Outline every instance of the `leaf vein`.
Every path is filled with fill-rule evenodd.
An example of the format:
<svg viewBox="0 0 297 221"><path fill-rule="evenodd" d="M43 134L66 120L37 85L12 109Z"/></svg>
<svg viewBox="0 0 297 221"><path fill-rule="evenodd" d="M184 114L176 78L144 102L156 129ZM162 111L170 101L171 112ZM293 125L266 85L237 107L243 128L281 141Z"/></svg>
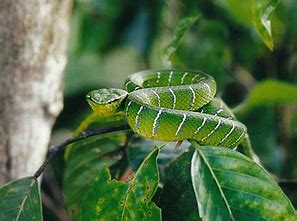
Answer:
<svg viewBox="0 0 297 221"><path fill-rule="evenodd" d="M227 208L229 215L230 213L231 219L231 220L235 221L234 217L230 208L230 206L224 194L224 193L221 188L220 183L216 177L216 176L211 166L208 161L208 160L204 155L204 154L200 149L196 149L199 153L209 170L209 171L211 174L211 175L215 182L224 201Z"/></svg>

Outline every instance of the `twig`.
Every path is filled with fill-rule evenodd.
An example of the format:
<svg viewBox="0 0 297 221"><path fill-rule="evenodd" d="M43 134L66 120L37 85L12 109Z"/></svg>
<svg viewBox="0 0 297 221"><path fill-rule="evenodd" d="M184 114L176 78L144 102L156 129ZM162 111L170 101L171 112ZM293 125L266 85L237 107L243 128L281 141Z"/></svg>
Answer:
<svg viewBox="0 0 297 221"><path fill-rule="evenodd" d="M93 129L87 130L83 132L77 136L66 140L61 143L54 145L49 149L48 155L45 161L44 162L35 173L33 176L36 179L43 173L50 160L60 151L64 149L67 145L92 136L97 135L113 132L129 129L129 126L126 124L123 125L115 126L114 127L102 128Z"/></svg>

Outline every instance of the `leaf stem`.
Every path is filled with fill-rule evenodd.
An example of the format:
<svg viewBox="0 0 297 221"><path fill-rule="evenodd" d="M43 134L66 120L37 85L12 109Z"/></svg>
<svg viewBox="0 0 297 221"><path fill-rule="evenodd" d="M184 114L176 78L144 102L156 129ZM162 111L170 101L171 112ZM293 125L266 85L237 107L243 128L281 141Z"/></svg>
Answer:
<svg viewBox="0 0 297 221"><path fill-rule="evenodd" d="M67 145L95 135L97 135L109 133L129 129L129 127L127 124L123 124L118 126L101 128L91 129L84 131L77 136L68 139L58 144L54 145L49 149L47 158L35 173L33 176L36 179L43 173L50 160L59 152L64 149Z"/></svg>

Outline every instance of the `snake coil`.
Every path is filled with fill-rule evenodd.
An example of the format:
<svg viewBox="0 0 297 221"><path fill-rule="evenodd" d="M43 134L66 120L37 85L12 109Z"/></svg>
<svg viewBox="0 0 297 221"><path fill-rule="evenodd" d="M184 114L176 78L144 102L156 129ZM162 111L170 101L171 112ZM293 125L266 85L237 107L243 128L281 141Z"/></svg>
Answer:
<svg viewBox="0 0 297 221"><path fill-rule="evenodd" d="M153 71L149 70L136 73L129 76L125 84L126 89L129 93L126 103L126 116L128 123L134 132L151 139L166 141L179 141L187 139L193 139L204 145L220 146L232 148L238 145L243 139L246 132L246 127L241 123L237 121L229 109L221 99L214 98L216 91L216 84L214 80L211 76L201 72L188 71L168 70Z"/></svg>
<svg viewBox="0 0 297 221"><path fill-rule="evenodd" d="M216 92L216 83L212 77L202 72L193 71L171 70L147 70L130 75L125 83L126 91L115 89L110 89L111 91L103 91L103 89L97 91L89 94L89 102L94 110L98 110L103 115L108 113L104 108L112 105L118 111L125 111L127 121L132 130L146 138L164 141L180 141L188 139L192 139L197 141L202 145L222 146L224 147L233 148L240 144L247 133L246 127L236 119L225 103L220 99L214 97ZM106 104L98 101L98 99L105 100L101 97L105 97Z"/></svg>

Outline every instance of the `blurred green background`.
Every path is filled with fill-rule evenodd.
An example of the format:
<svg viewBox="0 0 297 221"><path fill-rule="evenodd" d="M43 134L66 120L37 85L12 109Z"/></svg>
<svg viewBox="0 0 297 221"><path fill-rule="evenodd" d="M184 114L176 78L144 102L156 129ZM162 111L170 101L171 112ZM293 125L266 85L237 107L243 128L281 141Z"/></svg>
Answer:
<svg viewBox="0 0 297 221"><path fill-rule="evenodd" d="M68 64L65 71L64 84L64 108L55 125L52 142L55 143L71 134L81 121L91 110L85 101L85 94L93 89L114 87L123 88L124 81L129 74L145 69L164 68L162 52L164 48L172 41L176 24L184 17L198 14L202 15L185 35L174 57L173 66L201 70L213 76L218 84L218 94L233 108L245 99L250 91L257 83L266 79L277 79L297 85L297 0L281 0L278 5L272 17L272 33L274 41L274 50L270 51L263 42L255 30L251 16L250 7L251 1L225 0L187 0L183 1L173 0L164 1L158 0L145 1L117 0L75 0L71 18L71 29L68 50ZM239 118L247 125L254 149L261 159L265 167L280 178L287 179L297 179L297 164L295 160L297 156L297 105L280 105L272 107L260 107ZM60 185L63 168L62 155L51 164L56 168L57 185ZM296 193L288 188L286 191L296 205ZM51 209L46 208L49 217L58 216L52 214ZM46 193L48 188L45 182L44 187Z"/></svg>

